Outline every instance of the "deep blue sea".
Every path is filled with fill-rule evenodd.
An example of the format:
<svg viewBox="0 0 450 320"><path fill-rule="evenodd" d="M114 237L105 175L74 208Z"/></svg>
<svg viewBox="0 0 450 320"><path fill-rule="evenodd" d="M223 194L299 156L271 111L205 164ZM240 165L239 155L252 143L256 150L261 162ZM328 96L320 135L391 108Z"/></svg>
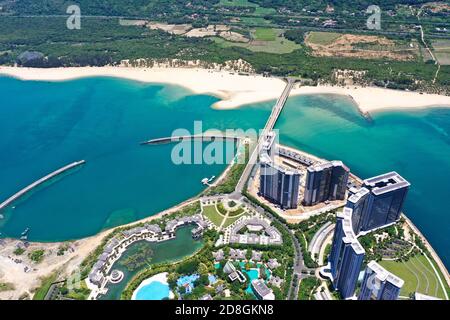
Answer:
<svg viewBox="0 0 450 320"><path fill-rule="evenodd" d="M0 83L0 202L34 181L71 162L83 159L87 161L85 165L38 188L2 213L6 217L0 221L1 236L19 237L24 228L30 227L29 239L39 241L56 241L80 238L94 234L103 229L149 216L198 194L205 187L199 182L202 178L220 174L226 164L206 165L174 165L171 160L172 145L140 146L140 142L148 139L171 135L174 129L184 128L192 132L194 120L203 120L203 129L262 128L274 102L254 104L233 110L216 110L211 107L218 99L207 95L195 95L180 87L165 85L154 85L113 78L92 78L63 82L26 82L2 76ZM362 118L353 104L345 97L329 95L291 97L277 124L281 142L328 159L341 159L358 175L363 178L395 170L412 183L404 211L421 230L441 256L446 265L450 266L450 212L446 201L450 194L450 109L439 108L415 111L384 111L373 114L373 123Z"/></svg>

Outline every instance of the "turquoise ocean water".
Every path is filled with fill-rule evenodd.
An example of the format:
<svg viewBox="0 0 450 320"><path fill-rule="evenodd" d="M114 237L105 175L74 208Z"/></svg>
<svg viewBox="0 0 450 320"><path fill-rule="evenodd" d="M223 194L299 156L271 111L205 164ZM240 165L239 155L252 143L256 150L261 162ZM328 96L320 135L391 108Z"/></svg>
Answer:
<svg viewBox="0 0 450 320"><path fill-rule="evenodd" d="M2 201L34 181L59 168L74 161L85 159L86 165L53 181L49 186L41 187L2 213L5 217L0 223L1 236L19 237L26 227L30 228L29 239L37 241L55 241L79 238L95 234L102 229L122 224L149 216L194 196L205 188L200 182L204 177L219 176L226 164L204 165L175 165L171 160L172 145L143 146L139 143L147 139L170 136L175 129L183 128L193 132L195 120L202 120L204 129L214 128L219 129L238 127L248 128L263 126L270 111L270 103L262 107L251 106L239 110L221 111L210 108L217 98L204 95L193 95L179 87L146 84L110 78L90 78L74 81L56 83L44 82L24 82L9 78L0 78L0 182L0 197Z"/></svg>
<svg viewBox="0 0 450 320"><path fill-rule="evenodd" d="M205 95L193 95L178 86L154 85L110 78L90 78L60 83L40 82L25 82L9 78L0 78L0 200L5 199L37 179L73 161L86 159L86 165L35 191L4 212L5 219L0 220L0 231L3 236L18 237L26 227L31 227L30 240L53 241L79 238L94 234L102 229L139 219L153 214L199 193L204 187L199 183L202 178L220 174L226 165L174 165L170 158L172 145L145 147L138 145L142 140L170 135L175 128L185 128L192 131L194 120L203 120L203 128L259 128L263 126L273 103L256 104L233 110L215 110L210 107L218 99ZM353 104L344 97L320 95L290 98L277 124L281 134L281 142L329 159L342 159L355 173L363 178L395 169L413 184L405 208L406 213L428 238L446 264L450 265L450 255L448 235L450 231L450 217L446 199L449 195L450 167L450 109L439 108L415 111L386 111L375 113L371 124L362 118Z"/></svg>

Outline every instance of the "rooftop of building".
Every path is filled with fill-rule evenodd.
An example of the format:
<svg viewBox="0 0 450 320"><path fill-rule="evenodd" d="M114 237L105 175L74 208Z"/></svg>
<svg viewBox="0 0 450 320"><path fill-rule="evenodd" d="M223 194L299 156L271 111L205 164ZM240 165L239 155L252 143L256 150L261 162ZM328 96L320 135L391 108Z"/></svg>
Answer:
<svg viewBox="0 0 450 320"><path fill-rule="evenodd" d="M353 230L352 223L352 215L353 211L351 208L345 207L342 212L338 212L337 217L341 219L342 219L342 225L345 236L344 238L343 236L343 241L347 244L351 245L356 254L364 254L365 252L364 248L362 246L357 239L357 237L354 232Z"/></svg>
<svg viewBox="0 0 450 320"><path fill-rule="evenodd" d="M266 285L264 281L260 279L257 279L252 281L252 286L259 296L264 297L272 293L272 290Z"/></svg>
<svg viewBox="0 0 450 320"><path fill-rule="evenodd" d="M371 261L367 264L367 268L370 268L376 274L378 279L381 281L387 281L391 283L397 287L400 288L404 285L404 281L402 279L391 273L385 269L375 261Z"/></svg>
<svg viewBox="0 0 450 320"><path fill-rule="evenodd" d="M350 172L350 170L342 161L338 160L332 160L334 161L329 161L321 163L318 163L311 166L306 169L310 172L318 172L328 168L337 167L342 167L345 171Z"/></svg>
<svg viewBox="0 0 450 320"><path fill-rule="evenodd" d="M410 183L397 173L398 172L393 171L388 173L387 173L367 179L363 181L363 185L368 188L376 195L400 189L401 188L409 187Z"/></svg>
<svg viewBox="0 0 450 320"><path fill-rule="evenodd" d="M267 151L268 151L273 147L275 139L276 139L276 134L274 131L270 131L263 139L261 146L261 149Z"/></svg>
<svg viewBox="0 0 450 320"><path fill-rule="evenodd" d="M276 170L286 175L299 175L302 173L298 170L281 164L275 162L266 152L262 152L260 155L260 160L261 164L264 164L270 166Z"/></svg>
<svg viewBox="0 0 450 320"><path fill-rule="evenodd" d="M352 190L352 191L356 192L354 193L348 198L348 202L355 203L359 202L361 199L362 198L367 195L370 191L366 188L360 188L362 189Z"/></svg>

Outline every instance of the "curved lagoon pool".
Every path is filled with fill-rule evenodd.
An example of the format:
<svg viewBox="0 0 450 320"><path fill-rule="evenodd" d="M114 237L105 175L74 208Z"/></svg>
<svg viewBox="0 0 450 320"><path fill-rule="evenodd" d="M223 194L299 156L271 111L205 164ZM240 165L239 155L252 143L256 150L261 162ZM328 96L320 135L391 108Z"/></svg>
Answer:
<svg viewBox="0 0 450 320"><path fill-rule="evenodd" d="M167 281L167 273L160 273L144 281L133 294L132 300L162 300L172 298L173 294L170 290Z"/></svg>

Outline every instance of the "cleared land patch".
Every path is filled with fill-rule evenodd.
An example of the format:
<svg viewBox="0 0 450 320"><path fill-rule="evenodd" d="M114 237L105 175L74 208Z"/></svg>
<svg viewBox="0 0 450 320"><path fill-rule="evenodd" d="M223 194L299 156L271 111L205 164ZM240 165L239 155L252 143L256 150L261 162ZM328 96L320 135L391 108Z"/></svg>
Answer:
<svg viewBox="0 0 450 320"><path fill-rule="evenodd" d="M444 299L445 298L443 290L434 271L425 256L421 255L416 255L408 260L407 262L389 261L384 260L379 263L389 271L406 281L401 291L400 295L404 296L408 296L416 291L423 294L434 296Z"/></svg>
<svg viewBox="0 0 450 320"><path fill-rule="evenodd" d="M310 32L307 37L309 42L312 44L324 45L328 45L332 43L342 35L343 34L331 32Z"/></svg>
<svg viewBox="0 0 450 320"><path fill-rule="evenodd" d="M386 59L402 61L410 60L414 60L418 57L420 48L417 42L395 41L382 36L365 35L343 34L328 32L309 32L305 38L305 42L312 50L314 56L324 56L329 57L333 56L340 57L346 57L368 59Z"/></svg>

